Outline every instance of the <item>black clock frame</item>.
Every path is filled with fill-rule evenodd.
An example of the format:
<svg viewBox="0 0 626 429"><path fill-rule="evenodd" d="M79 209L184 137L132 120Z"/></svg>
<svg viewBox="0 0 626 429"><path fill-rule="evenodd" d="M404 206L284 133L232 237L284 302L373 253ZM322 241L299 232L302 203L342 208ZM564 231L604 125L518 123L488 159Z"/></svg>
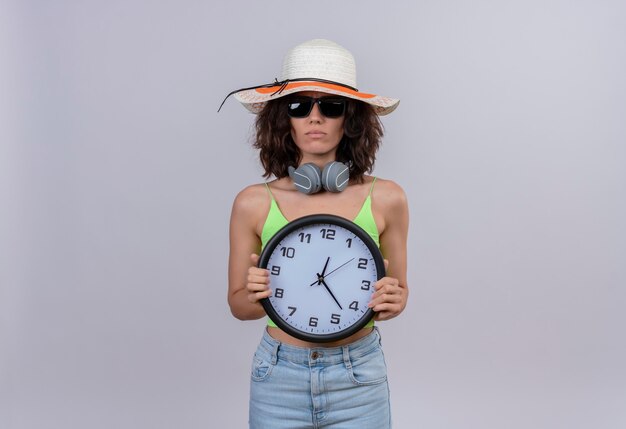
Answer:
<svg viewBox="0 0 626 429"><path fill-rule="evenodd" d="M266 269L271 255L283 239L294 231L307 226L318 224L331 224L349 230L364 242L372 255L376 267L378 280L385 276L384 258L377 245L367 232L350 220L335 215L325 214L313 214L296 219L290 222L278 231L268 242L261 253L257 267ZM368 309L358 322L346 329L332 334L314 334L297 329L285 322L274 309L268 297L260 301L268 316L278 327L293 337L310 342L320 343L336 341L346 338L362 329L371 319L374 315L373 309Z"/></svg>

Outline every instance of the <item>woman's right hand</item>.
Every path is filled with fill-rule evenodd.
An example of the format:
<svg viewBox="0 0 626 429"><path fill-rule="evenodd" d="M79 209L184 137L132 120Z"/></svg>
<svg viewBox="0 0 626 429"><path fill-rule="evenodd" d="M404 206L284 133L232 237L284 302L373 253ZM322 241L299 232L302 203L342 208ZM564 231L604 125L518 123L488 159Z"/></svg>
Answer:
<svg viewBox="0 0 626 429"><path fill-rule="evenodd" d="M269 270L260 268L257 267L259 258L258 254L252 254L251 257L252 266L249 267L248 272L246 288L248 295L248 300L252 303L258 303L261 299L268 298L272 292L269 286L270 279L269 274Z"/></svg>

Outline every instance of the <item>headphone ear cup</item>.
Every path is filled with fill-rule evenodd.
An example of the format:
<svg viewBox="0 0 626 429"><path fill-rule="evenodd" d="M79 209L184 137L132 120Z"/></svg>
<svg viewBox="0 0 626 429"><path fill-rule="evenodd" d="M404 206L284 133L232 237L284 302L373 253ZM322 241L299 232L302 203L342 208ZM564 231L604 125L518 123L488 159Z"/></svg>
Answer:
<svg viewBox="0 0 626 429"><path fill-rule="evenodd" d="M336 193L344 190L348 186L349 178L349 168L347 165L337 161L335 161L326 165L323 170L321 179L323 187L328 191Z"/></svg>
<svg viewBox="0 0 626 429"><path fill-rule="evenodd" d="M290 166L288 169L289 175L292 179L297 190L306 194L313 194L319 192L322 187L322 183L321 172L318 166L313 163L306 163L296 169Z"/></svg>

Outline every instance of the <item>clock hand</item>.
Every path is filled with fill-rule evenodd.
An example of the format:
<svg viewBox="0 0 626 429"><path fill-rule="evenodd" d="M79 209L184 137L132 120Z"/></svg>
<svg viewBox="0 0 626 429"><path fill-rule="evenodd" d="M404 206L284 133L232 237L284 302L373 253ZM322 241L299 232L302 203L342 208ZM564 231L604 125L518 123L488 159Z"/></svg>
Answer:
<svg viewBox="0 0 626 429"><path fill-rule="evenodd" d="M321 274L320 276L323 278L325 276L325 272L328 266L329 260L330 262L330 257L328 257Z"/></svg>
<svg viewBox="0 0 626 429"><path fill-rule="evenodd" d="M343 309L341 305L326 283L322 277L320 280L320 281L325 287L337 304L342 311Z"/></svg>
<svg viewBox="0 0 626 429"><path fill-rule="evenodd" d="M310 286L317 285L315 284L320 285L324 277L326 269L327 269L329 261L330 261L330 257L328 257L321 274L317 273L316 274L318 278L317 280L313 282Z"/></svg>
<svg viewBox="0 0 626 429"><path fill-rule="evenodd" d="M329 276L329 275L346 265L350 262L354 260L356 258L352 258L343 264L339 266L325 275L325 277Z"/></svg>

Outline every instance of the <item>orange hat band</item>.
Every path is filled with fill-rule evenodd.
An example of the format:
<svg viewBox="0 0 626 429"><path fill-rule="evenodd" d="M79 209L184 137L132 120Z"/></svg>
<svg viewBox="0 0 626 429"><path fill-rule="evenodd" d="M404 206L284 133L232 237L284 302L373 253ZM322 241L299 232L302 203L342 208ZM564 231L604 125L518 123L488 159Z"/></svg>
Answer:
<svg viewBox="0 0 626 429"><path fill-rule="evenodd" d="M286 90L294 89L302 87L309 87L313 86L331 90L346 93L358 98L369 99L377 96L373 94L362 93L345 86L322 82L316 81L301 81L297 82L290 82L285 85L277 85L270 87L261 87L255 88L255 91L263 95L275 93L280 93Z"/></svg>

